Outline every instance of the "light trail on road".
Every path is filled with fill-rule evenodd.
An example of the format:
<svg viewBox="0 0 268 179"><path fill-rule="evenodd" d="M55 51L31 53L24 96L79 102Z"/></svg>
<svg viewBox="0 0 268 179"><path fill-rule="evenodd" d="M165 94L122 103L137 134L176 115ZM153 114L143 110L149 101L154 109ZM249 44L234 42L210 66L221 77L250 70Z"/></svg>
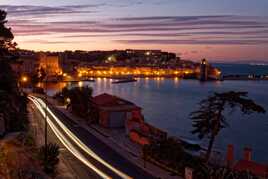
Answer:
<svg viewBox="0 0 268 179"><path fill-rule="evenodd" d="M115 173L122 178L127 179L133 178L115 168L110 164L105 161L90 149L71 131L59 120L49 108L47 108L47 110L61 128L72 140L74 142L84 151L90 156L96 160L101 163ZM50 119L48 119L48 123L52 129L53 131L59 139L66 147L71 153L90 168L92 169L103 178L112 178L102 172L90 163L80 152L76 150L64 135L61 134L61 133L53 123ZM39 98L33 96L29 96L29 98L36 106L42 114L44 117L45 115L44 109L46 109L46 104ZM78 157L75 155L79 154Z"/></svg>
<svg viewBox="0 0 268 179"><path fill-rule="evenodd" d="M50 119L51 118L47 117L47 121L52 130L57 137L67 149L70 152L78 159L82 162L88 167L98 174L101 177L107 179L112 178L97 168L91 163L78 151L75 148L61 133L53 123ZM37 108L41 113L43 116L44 118L45 116L45 112L43 108L40 105L35 99L30 97L29 99L34 103Z"/></svg>

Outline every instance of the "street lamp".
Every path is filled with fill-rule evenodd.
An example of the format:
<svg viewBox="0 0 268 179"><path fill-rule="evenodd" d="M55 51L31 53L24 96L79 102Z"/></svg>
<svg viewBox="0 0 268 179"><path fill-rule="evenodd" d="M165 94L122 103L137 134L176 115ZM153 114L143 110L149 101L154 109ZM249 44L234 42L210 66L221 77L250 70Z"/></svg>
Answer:
<svg viewBox="0 0 268 179"><path fill-rule="evenodd" d="M45 61L46 65L45 63L46 69L45 82L44 86L45 96L45 106L46 104L45 109L46 107L45 112L45 134L44 132L45 137L44 135L45 141L45 161L47 161L48 157L48 145L47 132L48 124L47 126L48 110L47 94L47 81L48 77L47 68L47 57Z"/></svg>
<svg viewBox="0 0 268 179"><path fill-rule="evenodd" d="M23 76L21 79L21 81L25 83L25 82L29 81L28 80L27 76Z"/></svg>

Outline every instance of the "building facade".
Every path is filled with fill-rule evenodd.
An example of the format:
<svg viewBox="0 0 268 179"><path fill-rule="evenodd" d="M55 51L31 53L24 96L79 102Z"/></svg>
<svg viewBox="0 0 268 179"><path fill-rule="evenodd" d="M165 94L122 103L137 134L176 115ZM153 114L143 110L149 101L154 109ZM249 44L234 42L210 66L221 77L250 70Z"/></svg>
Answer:
<svg viewBox="0 0 268 179"><path fill-rule="evenodd" d="M142 109L133 103L124 99L105 93L94 97L91 101L91 105L98 114L98 118L97 121L100 126L107 128L124 128L126 132L127 136L129 136L130 140L141 145L149 144L153 141L163 140L167 138L167 133L145 122L142 113Z"/></svg>
<svg viewBox="0 0 268 179"><path fill-rule="evenodd" d="M60 66L59 57L57 54L51 54L39 53L38 55L39 65L39 69L44 69L45 73L46 71L47 76L55 76L60 75L62 74L62 70Z"/></svg>
<svg viewBox="0 0 268 179"><path fill-rule="evenodd" d="M208 61L206 59L202 59L201 61L200 68L200 80L203 81L207 81L208 79L208 72L209 68L208 70L209 66Z"/></svg>
<svg viewBox="0 0 268 179"><path fill-rule="evenodd" d="M137 118L141 118L141 108L132 103L128 101L115 96L104 93L95 97L91 100L92 104L92 105L96 110L98 113L98 122L102 127L111 128L124 128L127 120L132 119L133 117Z"/></svg>

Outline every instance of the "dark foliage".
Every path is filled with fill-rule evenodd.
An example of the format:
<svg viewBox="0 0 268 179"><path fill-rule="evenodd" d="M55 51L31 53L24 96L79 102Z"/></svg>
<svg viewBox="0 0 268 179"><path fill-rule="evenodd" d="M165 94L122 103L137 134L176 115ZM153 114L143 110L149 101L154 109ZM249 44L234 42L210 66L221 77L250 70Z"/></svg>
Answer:
<svg viewBox="0 0 268 179"><path fill-rule="evenodd" d="M18 81L16 77L13 72L10 64L14 62L13 60L16 58L13 54L14 49L16 44L12 42L14 37L10 29L5 27L6 22L6 15L7 15L5 11L0 10L0 113L1 119L4 124L5 128L5 132L19 131L27 129L28 124L27 115L27 98L24 94L19 91L18 86Z"/></svg>
<svg viewBox="0 0 268 179"><path fill-rule="evenodd" d="M196 171L194 173L194 179L258 179L258 177L257 177L251 173L246 171L245 172L241 172L235 171L229 168L223 167L215 167L203 165L204 166L200 169L202 170Z"/></svg>
<svg viewBox="0 0 268 179"><path fill-rule="evenodd" d="M59 158L58 158L60 153L59 150L59 146L56 144L49 143L47 146L47 147L47 151L45 146L43 146L41 147L38 154L38 157L41 162L42 166L44 167L44 171L49 174L51 174L55 173L56 167L59 162ZM46 156L47 154L47 158Z"/></svg>
<svg viewBox="0 0 268 179"><path fill-rule="evenodd" d="M144 157L145 159L149 157L153 158L154 160L158 161L163 164L183 175L185 167L190 167L197 171L201 168L203 164L200 158L194 156L186 152L182 144L173 138L168 138L167 140L159 141L160 142L155 142L149 145L145 145L143 151Z"/></svg>
<svg viewBox="0 0 268 179"><path fill-rule="evenodd" d="M209 139L209 143L208 150L206 155L206 159L208 162L215 138L222 129L228 127L229 125L224 115L226 108L229 108L231 113L232 112L237 109L240 109L243 114L251 114L255 112L260 113L265 113L265 109L261 106L257 104L252 100L248 98L248 92L237 92L232 91L228 92L220 93L215 93L211 96L206 99L201 101L199 110L191 113L190 116L192 120L192 125L194 129L192 132L193 134L197 134L200 139L202 139L205 137Z"/></svg>
<svg viewBox="0 0 268 179"><path fill-rule="evenodd" d="M8 51L13 50L14 50L16 46L16 43L13 43L12 41L14 37L11 31L11 29L6 27L5 25L7 22L6 18L7 14L5 11L1 10L0 11L0 58L11 58L14 56Z"/></svg>
<svg viewBox="0 0 268 179"><path fill-rule="evenodd" d="M66 88L63 88L61 92L56 94L54 97L59 101L64 104L67 104L71 111L77 115L83 117L88 117L91 111L91 105L90 100L92 97L92 93L93 91L91 87L85 86L87 87L76 87L69 89L65 87ZM68 98L69 100L69 101L67 100Z"/></svg>
<svg viewBox="0 0 268 179"><path fill-rule="evenodd" d="M36 85L37 83L42 82L44 81L46 76L46 72L45 72L44 68L41 68L37 70L36 73L35 73L31 76L31 80L32 84Z"/></svg>

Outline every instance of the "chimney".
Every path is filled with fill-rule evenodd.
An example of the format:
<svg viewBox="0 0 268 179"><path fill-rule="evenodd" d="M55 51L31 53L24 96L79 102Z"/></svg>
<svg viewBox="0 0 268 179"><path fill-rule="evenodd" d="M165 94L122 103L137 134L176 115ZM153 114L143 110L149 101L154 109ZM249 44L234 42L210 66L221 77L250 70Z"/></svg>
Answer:
<svg viewBox="0 0 268 179"><path fill-rule="evenodd" d="M185 170L185 179L193 179L193 169L188 167L186 167Z"/></svg>
<svg viewBox="0 0 268 179"><path fill-rule="evenodd" d="M247 161L251 161L252 159L252 149L248 147L245 147L244 150L243 159Z"/></svg>
<svg viewBox="0 0 268 179"><path fill-rule="evenodd" d="M229 144L227 147L227 151L226 158L227 166L232 167L232 166L234 162L234 148L233 144Z"/></svg>

